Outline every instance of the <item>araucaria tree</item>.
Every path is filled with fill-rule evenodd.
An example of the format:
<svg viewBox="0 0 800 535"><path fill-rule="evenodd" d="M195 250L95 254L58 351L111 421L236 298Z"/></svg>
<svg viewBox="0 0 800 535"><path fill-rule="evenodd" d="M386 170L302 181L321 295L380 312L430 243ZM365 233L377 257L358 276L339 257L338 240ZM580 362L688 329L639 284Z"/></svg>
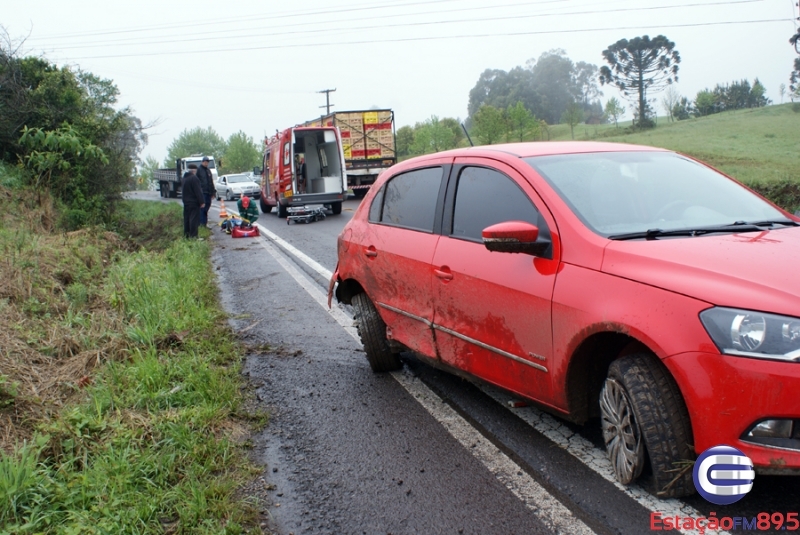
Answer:
<svg viewBox="0 0 800 535"><path fill-rule="evenodd" d="M647 95L660 91L677 80L678 66L681 60L674 43L661 34L651 39L647 35L630 40L621 39L602 52L610 66L601 66L599 78L601 84L613 84L629 99L637 104L639 126L644 127L653 123L647 117Z"/></svg>

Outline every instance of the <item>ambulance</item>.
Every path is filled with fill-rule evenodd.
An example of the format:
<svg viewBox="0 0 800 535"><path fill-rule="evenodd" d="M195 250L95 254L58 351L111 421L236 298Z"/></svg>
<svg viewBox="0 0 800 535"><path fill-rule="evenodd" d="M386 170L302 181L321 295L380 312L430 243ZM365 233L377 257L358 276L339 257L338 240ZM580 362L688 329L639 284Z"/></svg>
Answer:
<svg viewBox="0 0 800 535"><path fill-rule="evenodd" d="M285 130L266 140L261 172L262 194L259 202L262 212L269 214L275 207L278 217L285 218L288 214L288 208L309 205L323 205L330 209L333 214L341 214L342 202L347 198L347 177L341 135L337 127L293 127Z"/></svg>

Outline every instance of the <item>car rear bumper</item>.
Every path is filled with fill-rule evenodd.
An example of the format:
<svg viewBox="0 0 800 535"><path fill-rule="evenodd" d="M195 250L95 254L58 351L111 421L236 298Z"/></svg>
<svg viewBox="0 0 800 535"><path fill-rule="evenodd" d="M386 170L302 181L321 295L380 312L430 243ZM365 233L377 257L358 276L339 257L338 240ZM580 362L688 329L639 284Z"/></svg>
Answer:
<svg viewBox="0 0 800 535"><path fill-rule="evenodd" d="M759 472L779 474L800 474L800 391L800 363L775 361L699 352L689 352L667 358L663 361L677 381L686 401L692 423L695 451L700 453L713 446L726 444L742 451L751 459ZM767 419L795 420L793 437L779 445L754 444L753 437L745 437L754 424Z"/></svg>

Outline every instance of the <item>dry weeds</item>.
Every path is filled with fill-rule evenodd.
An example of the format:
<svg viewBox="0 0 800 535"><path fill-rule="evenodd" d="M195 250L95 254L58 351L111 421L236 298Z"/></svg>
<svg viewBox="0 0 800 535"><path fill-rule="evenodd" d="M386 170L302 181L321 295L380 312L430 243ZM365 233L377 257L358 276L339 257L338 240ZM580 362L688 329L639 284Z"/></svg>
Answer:
<svg viewBox="0 0 800 535"><path fill-rule="evenodd" d="M22 220L10 221L7 216L0 218L0 279L4 281L0 288L0 376L4 376L5 387L14 389L13 399L0 408L0 448L8 452L23 440L31 437L37 423L48 417L91 382L92 370L99 364L110 359L125 358L125 345L116 333L124 332L123 320L96 289L117 252L128 246L113 233L87 230L61 234L52 231L53 207L47 203L44 207L23 211ZM10 197L8 192L0 188L0 198ZM80 289L76 300L74 288Z"/></svg>

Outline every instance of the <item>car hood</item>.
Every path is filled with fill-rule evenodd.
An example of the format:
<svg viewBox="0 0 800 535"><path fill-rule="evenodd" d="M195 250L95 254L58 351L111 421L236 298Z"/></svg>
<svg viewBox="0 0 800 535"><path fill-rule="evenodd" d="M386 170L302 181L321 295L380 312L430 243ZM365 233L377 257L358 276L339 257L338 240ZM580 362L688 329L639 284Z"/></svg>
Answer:
<svg viewBox="0 0 800 535"><path fill-rule="evenodd" d="M260 187L257 183L250 181L246 181L248 182L237 182L229 184L228 185L229 187L234 188L254 188L258 189Z"/></svg>
<svg viewBox="0 0 800 535"><path fill-rule="evenodd" d="M769 231L695 237L629 241L612 241L606 246L601 271L696 298L715 305L751 309L800 317L800 278L797 267L800 263L800 226Z"/></svg>

